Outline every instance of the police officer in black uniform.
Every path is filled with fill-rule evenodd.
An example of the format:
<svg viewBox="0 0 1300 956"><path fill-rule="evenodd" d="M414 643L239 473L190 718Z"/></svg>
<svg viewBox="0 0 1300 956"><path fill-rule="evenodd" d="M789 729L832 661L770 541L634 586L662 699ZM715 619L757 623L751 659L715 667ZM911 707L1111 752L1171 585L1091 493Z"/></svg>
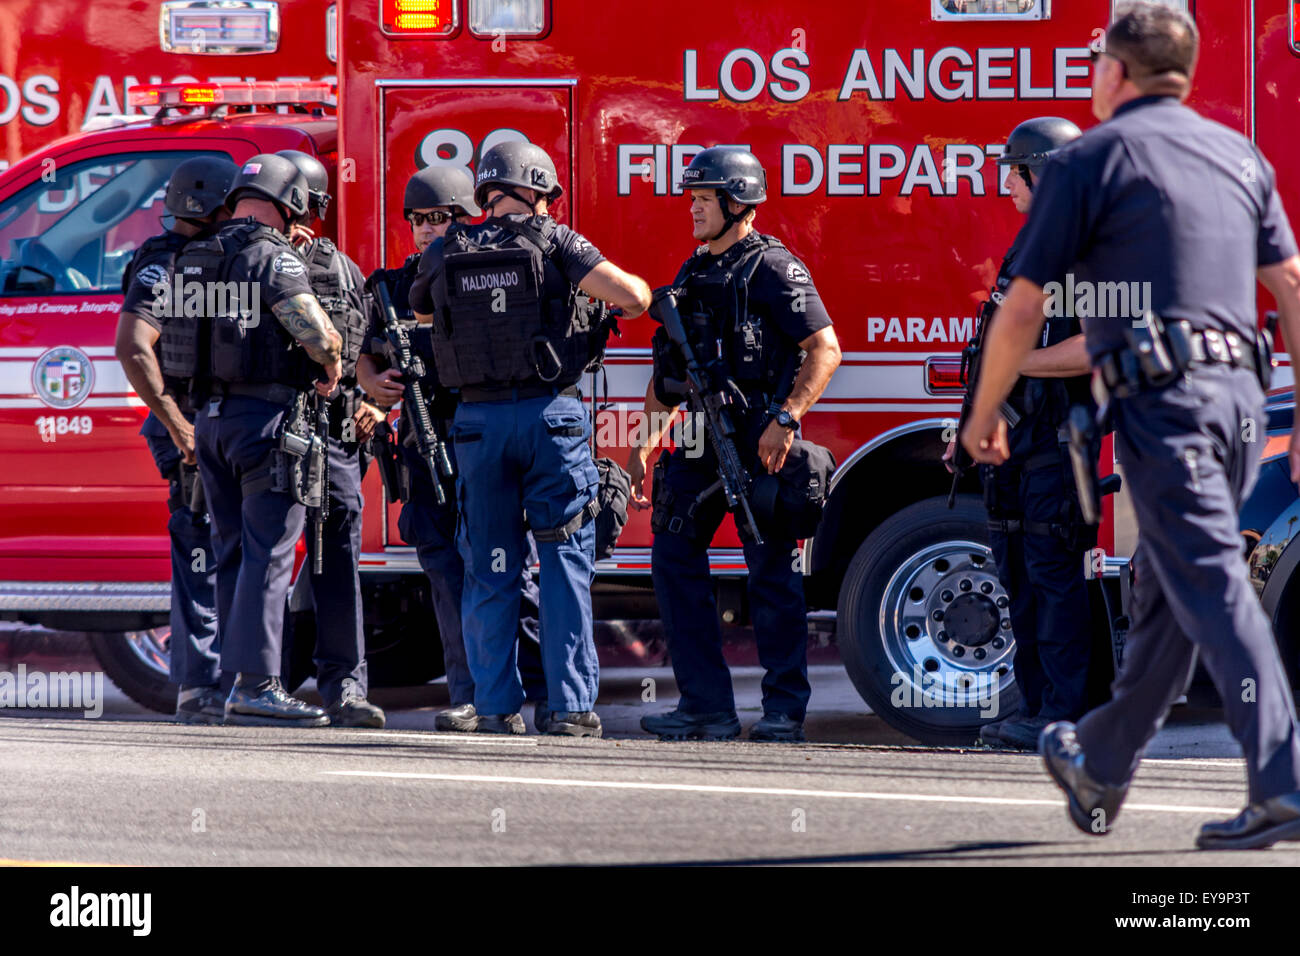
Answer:
<svg viewBox="0 0 1300 956"><path fill-rule="evenodd" d="M383 728L386 719L382 710L367 700L367 675L359 572L363 500L361 484L365 469L362 448L386 415L366 399L356 381L356 363L370 318L363 298L364 278L358 266L328 238L316 236L311 226L322 224L330 201L327 170L317 158L297 150L283 150L276 154L290 160L307 181L309 193L308 210L291 224L290 237L307 266L309 284L343 341L340 391L325 403L329 419L328 468L330 502L321 537L321 574L306 573L301 582L309 590L315 612L317 684L333 726ZM308 562L304 567L310 573L315 559L316 541L314 533L307 533Z"/></svg>
<svg viewBox="0 0 1300 956"><path fill-rule="evenodd" d="M457 516L454 482L445 482L446 505L438 505L428 465L417 456L412 411L404 406L398 429L399 494L403 499L398 528L402 538L416 546L418 559L430 582L434 609L442 644L450 707L434 716L437 730L474 732L480 724L474 706L474 683L467 662L461 624L464 566L454 540ZM460 167L429 166L413 175L405 187L403 210L417 250L398 269L378 270L367 280L367 291L377 301L376 284L385 283L399 320L408 326L411 344L426 370L421 384L435 426L446 441L458 396L438 384L432 347L431 326L417 326L409 304L410 289L417 272L421 254L433 240L443 237L452 222L467 224L482 212L473 200L473 178ZM538 635L538 587L527 567L537 560L531 541L520 590L519 666L526 699L535 702L534 722L544 721L546 692ZM357 368L359 382L380 405L387 408L404 399L404 383L383 332L384 318L376 309Z"/></svg>
<svg viewBox="0 0 1300 956"><path fill-rule="evenodd" d="M176 720L182 723L220 724L224 716L224 697L221 693L214 586L215 576L208 514L192 492L198 479L194 443L194 415L187 384L163 375L160 365L160 333L170 308L176 254L192 237L206 235L230 216L223 202L239 168L223 157L199 156L179 163L168 182L163 205L174 223L169 230L145 241L135 253L123 276L124 300L116 335L116 354L130 383L150 410L141 429L161 476L169 482L169 533L171 544L170 677L179 686Z"/></svg>
<svg viewBox="0 0 1300 956"><path fill-rule="evenodd" d="M300 478L310 462L300 453L311 437L294 430L310 391L329 396L340 383L342 340L310 288L306 265L286 238L291 223L307 211L309 189L305 178L287 158L261 153L245 162L225 202L234 215L213 238L190 242L177 259L176 271L207 298L202 314L185 323L170 321L164 329L164 360L170 335L175 362L190 369L200 396L195 434L201 475L212 519L217 563L217 599L222 669L238 676L224 707L226 723L281 726L325 726L329 721L325 711L287 695L280 681L282 629L295 546L304 526L304 500L311 500L310 489ZM224 297L206 291L225 289Z"/></svg>
<svg viewBox="0 0 1300 956"><path fill-rule="evenodd" d="M474 201L490 213L484 224L464 227L454 224L425 250L409 301L420 322L432 324L438 380L462 394L453 425L461 519L457 542L466 567L462 620L480 730L522 734L525 725L517 711L525 697L516 662L519 581L524 565L524 512L538 544L541 573L541 640L549 695L547 733L599 737L602 726L593 709L599 680L591 608L598 473L588 445L592 424L576 386L586 368L603 354L605 323L579 302L577 291L620 308L630 317L642 313L651 300L647 284L610 263L583 237L548 216L548 205L563 193L552 161L541 147L510 141L486 150L478 165Z"/></svg>
<svg viewBox="0 0 1300 956"><path fill-rule="evenodd" d="M1237 512L1257 477L1259 449L1243 437L1266 423L1261 387L1269 364L1256 332L1256 275L1278 299L1288 344L1300 341L1300 255L1275 188L1275 173L1251 141L1181 105L1189 90L1199 42L1194 22L1184 12L1156 3L1122 6L1094 57L1093 108L1102 123L1046 165L1038 185L1012 287L992 326L975 407L960 440L976 459L996 464L1008 458L1007 431L997 412L1060 289L1060 277L1071 272L1078 295L1109 293L1114 301L1095 309L1083 325L1097 389L1113 411L1117 449L1130 483L1140 534L1135 563L1134 607L1124 666L1113 687L1114 698L1079 721L1046 726L1039 741L1049 772L1067 794L1071 818L1086 834L1105 834L1112 827L1143 750L1185 686L1197 650L1216 684L1229 726L1245 751L1250 803L1236 819L1203 825L1196 844L1203 848L1253 848L1300 838L1300 741L1292 696L1270 628L1247 578ZM1112 283L1123 283L1143 305L1125 311ZM1292 477L1300 477L1300 441L1292 434Z"/></svg>
<svg viewBox="0 0 1300 956"><path fill-rule="evenodd" d="M1065 315L1046 322L1037 348L1030 352L1007 402L1021 417L1010 433L1011 458L1000 466L981 466L991 545L1001 581L1011 600L1008 610L1016 643L1014 675L1020 692L1020 709L980 729L981 741L1014 749L1036 750L1039 732L1054 719L1075 720L1084 713L1091 636L1089 603L1082 555L1096 543L1096 531L1082 521L1062 429L1073 405L1090 402L1087 380L1088 362L1079 319ZM1049 154L1082 135L1077 125L1060 117L1041 117L1026 121L1014 129L998 162L1011 168L1007 183L1018 213L1029 213L1035 180ZM979 322L987 322L1009 288L1024 234L1020 232L1009 248Z"/></svg>
<svg viewBox="0 0 1300 956"><path fill-rule="evenodd" d="M679 304L697 355L720 355L728 373L744 394L749 412L736 421L736 443L751 476L780 473L805 415L821 395L841 358L833 327L806 267L774 238L753 229L756 207L766 199L766 175L756 156L741 147L719 146L698 153L683 174L682 187L690 191L694 238L703 243L682 267L672 285L683 288ZM718 463L710 447L701 455L680 446L657 463L653 482L652 575L681 699L675 711L641 719L642 728L665 739L730 739L740 734L729 671L723 656L721 629L709 570L708 547L727 510L722 493L705 494L718 479ZM750 740L801 741L808 700L806 608L800 571L792 561L797 539L782 528L769 527L760 546L744 529L741 533L749 574L747 583L759 658L766 671L762 684L764 715L751 729ZM666 394L664 364L657 348L655 376L646 392L646 421L662 423L682 397ZM646 443L632 449L628 462L635 507L645 509L644 481L647 456L665 429L651 427Z"/></svg>

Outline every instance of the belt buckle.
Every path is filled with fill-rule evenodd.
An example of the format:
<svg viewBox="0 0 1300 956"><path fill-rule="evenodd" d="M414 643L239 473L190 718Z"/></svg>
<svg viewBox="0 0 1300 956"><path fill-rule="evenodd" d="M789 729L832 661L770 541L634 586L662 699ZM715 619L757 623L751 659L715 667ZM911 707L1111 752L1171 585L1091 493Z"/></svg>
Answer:
<svg viewBox="0 0 1300 956"><path fill-rule="evenodd" d="M1242 341L1240 337L1234 333L1230 332L1225 334L1224 338L1231 362L1234 367L1242 367L1246 364Z"/></svg>
<svg viewBox="0 0 1300 956"><path fill-rule="evenodd" d="M1209 329L1202 332L1208 357L1220 363L1226 363L1230 361L1229 351L1223 335L1219 330Z"/></svg>

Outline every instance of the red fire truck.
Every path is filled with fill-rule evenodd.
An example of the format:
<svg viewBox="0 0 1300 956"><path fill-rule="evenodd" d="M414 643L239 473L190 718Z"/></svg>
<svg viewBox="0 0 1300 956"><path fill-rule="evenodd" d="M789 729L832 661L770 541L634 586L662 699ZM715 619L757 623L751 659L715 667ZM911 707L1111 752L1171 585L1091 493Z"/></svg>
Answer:
<svg viewBox="0 0 1300 956"><path fill-rule="evenodd" d="M326 0L117 0L43 0L40 4L14 2L0 5L0 33L6 53L0 64L0 171L57 138L117 121L123 117L152 115L152 108L131 108L128 91L140 83L314 79L335 82L335 5Z"/></svg>
<svg viewBox="0 0 1300 956"><path fill-rule="evenodd" d="M338 111L320 108L310 87L284 88L276 99L299 113L238 113L237 101L268 94L195 85L161 94L180 106L207 101L202 117L178 115L66 139L19 163L0 180L0 616L95 632L104 667L139 698L165 708L165 611L168 599L164 493L137 430L144 411L112 357L118 281L126 257L156 226L166 174L184 155L215 150L235 158L288 146L318 153L335 175L340 243L366 269L397 265L413 250L400 210L408 176L429 163L472 167L485 148L507 139L529 139L555 157L565 195L552 210L623 266L664 285L693 247L679 173L704 145L747 144L768 168L769 194L756 226L779 237L808 264L838 330L845 361L806 423L807 436L832 448L839 462L822 530L798 552L811 610L835 622L838 646L857 688L885 720L927 742L969 741L980 719L962 706L891 706L891 698L981 680L1012 696L1013 646L973 478L947 510L948 477L939 462L960 404L955 360L1019 223L994 163L1010 128L1032 115L1059 114L1089 126L1089 47L1111 15L1110 0L928 0L811 6L728 0L707 7L671 0L653 7L540 0L343 0L338 5ZM1286 204L1300 209L1300 174L1282 137L1300 89L1293 0L1187 0L1203 34L1203 53L1192 102L1200 111L1255 138L1277 166ZM417 563L373 474L367 477L363 567L372 659L417 682L436 675ZM649 372L650 320L627 321L601 375L584 390L594 397L596 453L622 460ZM651 613L648 517L633 515L615 556L598 567L597 612L606 618ZM710 556L724 620L745 621L744 559L729 523ZM1122 501L1107 505L1106 551L1122 556L1133 539ZM938 639L935 612L948 612L946 641ZM420 630L422 653L398 652ZM1290 359L1282 355L1279 379L1290 382Z"/></svg>

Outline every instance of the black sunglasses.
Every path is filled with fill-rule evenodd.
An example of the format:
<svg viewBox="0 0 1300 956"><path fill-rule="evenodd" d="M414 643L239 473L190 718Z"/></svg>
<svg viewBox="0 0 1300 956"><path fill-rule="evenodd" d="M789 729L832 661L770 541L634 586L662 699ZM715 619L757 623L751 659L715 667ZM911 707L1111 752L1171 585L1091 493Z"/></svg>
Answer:
<svg viewBox="0 0 1300 956"><path fill-rule="evenodd" d="M406 217L414 227L418 227L427 222L435 226L440 225L455 218L453 214L442 211L437 211L430 213L411 212Z"/></svg>
<svg viewBox="0 0 1300 956"><path fill-rule="evenodd" d="M1090 48L1090 61L1095 65L1102 55L1109 56L1119 62L1123 74L1126 78L1129 74L1127 63L1121 58L1104 50L1099 50L1094 48Z"/></svg>

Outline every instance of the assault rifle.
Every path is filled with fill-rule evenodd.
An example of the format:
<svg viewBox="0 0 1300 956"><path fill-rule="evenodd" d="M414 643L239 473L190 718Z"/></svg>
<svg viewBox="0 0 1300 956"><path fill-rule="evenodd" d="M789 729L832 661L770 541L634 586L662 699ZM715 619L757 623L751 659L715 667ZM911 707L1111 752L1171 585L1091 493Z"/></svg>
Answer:
<svg viewBox="0 0 1300 956"><path fill-rule="evenodd" d="M724 493L728 508L759 545L763 543L748 498L751 480L742 462L734 440L736 430L727 407L735 403L743 410L748 406L738 387L730 379L715 386L706 370L701 367L687 338L682 318L677 308L676 288L662 287L654 292L649 314L663 325L685 366L686 378L684 382L667 381L665 386L672 391L686 394L690 411L703 416L708 437L719 464L719 480L697 496L697 502L705 499L720 489Z"/></svg>
<svg viewBox="0 0 1300 956"><path fill-rule="evenodd" d="M982 364L982 350L989 323L998 305L993 300L989 299L985 303L978 318L974 336L962 351L960 378L965 391L957 425L957 438L949 468L954 475L947 501L948 508L953 509L959 484L967 472L976 465L974 460L962 446L960 439L962 429L967 422L972 410ZM1020 422L1020 415L1008 402L1002 401L999 411L1011 429Z"/></svg>
<svg viewBox="0 0 1300 956"><path fill-rule="evenodd" d="M447 500L442 481L454 478L454 470L445 445L432 420L421 380L426 373L424 362L411 346L409 330L398 320L386 282L381 278L375 282L378 301L383 313L384 331L392 365L400 374L404 389L404 410L409 410L419 456L429 469L438 505L444 506Z"/></svg>

